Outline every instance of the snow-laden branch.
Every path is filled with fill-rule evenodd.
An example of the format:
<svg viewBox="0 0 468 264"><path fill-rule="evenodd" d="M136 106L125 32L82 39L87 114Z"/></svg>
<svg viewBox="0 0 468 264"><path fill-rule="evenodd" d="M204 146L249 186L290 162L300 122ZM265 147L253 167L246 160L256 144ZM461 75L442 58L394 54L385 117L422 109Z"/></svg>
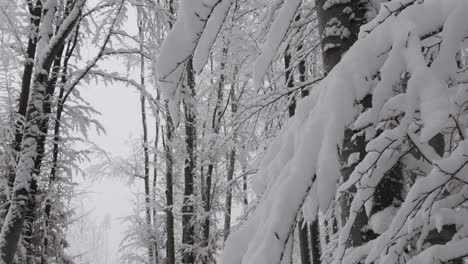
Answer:
<svg viewBox="0 0 468 264"><path fill-rule="evenodd" d="M453 108L453 89L467 89L455 82L457 75L456 56L462 41L468 34L468 2L461 0L442 1L430 0L419 3L398 0L389 2L378 17L362 29L368 29L322 82L314 90L313 94L299 103L296 115L287 122L266 153L254 181L254 189L260 196L258 206L244 225L227 240L221 263L263 264L280 263L290 228L296 224L297 208L302 208L302 198L312 186L311 199L315 199L324 212L335 197L337 183L341 176L338 153L343 143L345 128L367 127L363 133L369 133L368 140L375 138L377 126L384 131L369 143L366 149L367 155L356 167L348 182L340 188L340 193L355 184L358 190L353 200L348 221L339 234L338 248L333 253L333 263L355 263L366 258L366 263L398 263L403 251L411 239L422 231L434 204L441 199L442 190L453 181L466 182L465 166L468 155L464 141L459 141L455 152L443 159L428 153L428 141L436 135L445 132ZM416 146L426 153L427 159L434 163L431 174L417 180L393 219L387 230L375 240L358 248L347 250L346 244L353 221L373 195L376 186L397 161L414 147L410 140L418 141ZM423 44L421 40L441 31L443 40L436 58L430 65L422 51ZM359 110L358 103L368 94L372 95L372 107L355 122ZM380 126L380 122L391 116L396 122L390 127ZM258 85L263 75L258 73L255 81ZM395 91L395 86L403 84L405 89ZM454 254L443 259L457 258L459 254ZM255 67L265 72L265 67Z"/></svg>
<svg viewBox="0 0 468 264"><path fill-rule="evenodd" d="M206 27L201 36L198 42L195 50L193 56L193 63L195 73L200 73L202 71L208 60L211 49L215 41L228 14L230 8L234 0L224 0L219 4L215 7L212 13L207 22Z"/></svg>
<svg viewBox="0 0 468 264"><path fill-rule="evenodd" d="M203 62L206 62L206 58L211 48L231 5L232 0L183 0L180 4L176 23L163 42L156 65L161 91L162 98L169 101L169 110L175 124L179 123L179 106L181 99L182 92L181 90L184 84L186 65L194 54L201 39L202 43L198 49L196 65L197 69L201 69ZM219 5L221 6L214 10Z"/></svg>
<svg viewBox="0 0 468 264"><path fill-rule="evenodd" d="M285 2L281 8L276 19L274 21L270 29L265 42L262 47L262 50L260 55L256 60L255 64L253 68L253 79L255 87L261 87L263 79L271 63L276 55L281 44L286 35L291 23L294 19L296 12L302 1L303 0L285 0Z"/></svg>

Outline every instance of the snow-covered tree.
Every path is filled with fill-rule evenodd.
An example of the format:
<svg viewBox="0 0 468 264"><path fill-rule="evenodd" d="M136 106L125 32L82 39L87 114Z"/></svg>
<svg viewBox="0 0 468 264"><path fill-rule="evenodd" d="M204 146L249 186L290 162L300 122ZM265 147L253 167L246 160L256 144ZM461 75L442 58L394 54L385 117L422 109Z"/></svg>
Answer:
<svg viewBox="0 0 468 264"><path fill-rule="evenodd" d="M68 201L75 195L75 182L70 177L81 170L76 165L83 160L90 151L77 148L77 143L87 142L87 131L92 125L102 132L102 128L92 116L97 112L83 100L76 90L82 80L89 77L89 72L104 55L104 50L109 42L109 33L122 19L121 11L122 4L104 1L91 8L87 8L84 1L51 1L2 2L0 6L2 11L1 20L9 23L8 29L1 31L7 36L4 40L13 43L3 47L8 48L2 55L17 54L24 66L22 71L14 67L12 58L2 57L2 64L11 63L10 68L1 74L9 74L9 82L1 92L6 91L10 99L7 105L1 104L1 110L6 105L9 110L9 125L2 128L2 149L1 153L2 167L2 212L1 216L2 230L0 237L0 263L43 263L50 262L69 263L71 260L64 250L68 247L66 230L74 213ZM82 44L93 38L88 45L97 46L100 52L87 63L83 63L80 51ZM99 30L109 29L103 42L101 36L82 33L90 28L89 21L93 21ZM110 14L107 19L99 21L94 20L97 13L101 15ZM22 79L15 83L10 79L17 74Z"/></svg>
<svg viewBox="0 0 468 264"><path fill-rule="evenodd" d="M463 248L465 224L464 193L465 188L464 169L466 164L464 146L464 105L466 90L463 59L464 41L468 34L465 14L468 9L466 1L395 1L381 4L379 15L361 29L359 39L327 76L298 107L295 116L288 121L265 155L255 180L256 190L259 196L256 208L244 225L228 238L221 263L280 263L286 255L287 246L299 214L303 210L314 216L320 210L324 212L352 188L356 188L346 222L338 230L336 247L331 258L332 263L437 263L448 262L459 263L466 253ZM375 212L376 191L397 163L401 164L406 186L400 202ZM365 156L349 155L348 166L358 162L344 183L338 184L342 178L340 157L347 128L366 138ZM361 212L366 213L369 220L367 227L377 236L357 247L350 247L347 242L356 219ZM434 230L442 231L451 225L454 231L446 238L433 239ZM363 112L361 103L367 96L372 103ZM333 6L333 0L324 3Z"/></svg>

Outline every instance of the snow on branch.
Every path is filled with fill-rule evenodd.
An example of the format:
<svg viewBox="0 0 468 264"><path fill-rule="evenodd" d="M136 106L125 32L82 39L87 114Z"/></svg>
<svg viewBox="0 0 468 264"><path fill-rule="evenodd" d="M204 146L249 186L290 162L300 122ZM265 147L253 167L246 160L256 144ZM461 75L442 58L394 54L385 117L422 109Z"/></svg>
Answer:
<svg viewBox="0 0 468 264"><path fill-rule="evenodd" d="M199 73L202 71L208 60L211 48L213 45L222 26L223 25L233 1L234 0L224 0L218 5L214 8L212 13L207 22L206 27L201 36L194 52L193 59L194 72Z"/></svg>
<svg viewBox="0 0 468 264"><path fill-rule="evenodd" d="M181 100L182 91L181 90L184 84L187 63L194 54L202 37L196 62L196 68L200 69L203 62L206 62L206 57L223 22L231 4L232 0L183 0L180 4L176 23L163 42L156 65L158 77L161 87L162 97L169 101L169 111L176 125L179 121L179 104ZM214 10L219 4L220 7Z"/></svg>
<svg viewBox="0 0 468 264"><path fill-rule="evenodd" d="M431 149L430 140L437 135L445 135L448 129L463 129L465 124L461 120L459 111L465 111L458 106L468 101L466 84L458 82L460 75L456 58L462 43L468 35L468 2L461 0L440 1L436 0L416 1L395 0L385 4L376 18L361 29L361 37L336 66L307 97L299 103L295 116L289 120L267 150L253 184L259 198L258 206L244 225L228 238L221 260L221 264L268 264L281 262L281 253L285 251L289 233L307 196L323 211L327 210L332 200L354 185L357 191L352 202L349 219L339 233L338 247L333 253L333 264L366 262L394 264L413 259L410 263L433 263L434 259L445 261L466 256L466 249L461 246L466 236L464 214L453 210L461 203L442 202L448 191L454 202L463 188L453 188L454 182L468 184L466 167L468 157L466 141L458 138L442 158ZM376 239L356 248L348 248L347 243L351 227L359 212L363 211L374 194L376 187L390 169L398 162L415 152L424 154L428 175L416 179L401 206L393 208L395 212L392 222L382 230ZM341 174L338 154L342 147L345 128L361 128L367 139L366 156L355 168L347 182L337 189ZM291 19L300 1L286 0L278 20L283 31L274 26L263 52L256 64L255 83L259 85L282 40L282 33L289 24L283 18ZM404 253L410 242L433 229L462 221L456 236L445 245L430 247L426 250L414 249L411 255ZM424 54L425 40L435 35L441 36L440 50L431 59ZM368 95L372 95L372 107L360 115L361 107L358 103Z"/></svg>
<svg viewBox="0 0 468 264"><path fill-rule="evenodd" d="M263 78L267 72L268 68L276 55L279 48L293 20L297 10L303 0L286 0L281 8L268 33L266 41L263 45L262 50L260 55L255 62L253 69L253 75L254 87L260 87L262 84Z"/></svg>

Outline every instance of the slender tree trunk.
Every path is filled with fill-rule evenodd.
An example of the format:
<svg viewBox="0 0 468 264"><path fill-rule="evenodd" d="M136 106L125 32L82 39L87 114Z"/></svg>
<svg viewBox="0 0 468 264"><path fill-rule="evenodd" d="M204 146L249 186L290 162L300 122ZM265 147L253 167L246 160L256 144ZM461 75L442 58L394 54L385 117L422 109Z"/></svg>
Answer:
<svg viewBox="0 0 468 264"><path fill-rule="evenodd" d="M15 155L19 155L23 134L24 125L29 97L33 71L36 50L38 38L37 36L42 15L42 1L37 0L34 5L32 0L28 5L30 16L30 20L31 34L28 39L28 44L26 52L27 58L24 67L21 86L21 90L19 98L18 111L18 118L21 120L17 120L15 124L15 135L13 144L13 148ZM7 172L8 174L8 187L11 189L6 193L10 194L10 190L12 190L15 179L16 173L14 166L12 164ZM5 207L5 214L8 210L9 206L9 199L7 199L7 204ZM14 160L17 164L18 157L14 156ZM0 215L1 219L5 219L6 215Z"/></svg>
<svg viewBox="0 0 468 264"><path fill-rule="evenodd" d="M231 220L232 202L232 189L229 185L226 191L225 211L224 220L224 240L225 242L230 233ZM234 173L235 169L235 162L236 152L235 147L232 147L230 152L229 155L229 160L227 176L227 182L230 183L233 178Z"/></svg>
<svg viewBox="0 0 468 264"><path fill-rule="evenodd" d="M309 226L311 246L311 253L312 251L311 259L313 264L320 264L321 262L321 252L322 252L321 248L320 233L320 229L318 219L318 215L317 217Z"/></svg>
<svg viewBox="0 0 468 264"><path fill-rule="evenodd" d="M68 70L68 63L73 53L77 43L79 27L77 27L72 41L69 41L66 51L62 69L61 84L57 105L54 128L54 132L52 154L52 165L49 178L48 189L49 194L54 192L54 187L57 177L59 162L58 155L59 157L59 146L60 138L61 120L65 101L63 101L65 90L65 84L67 80L66 78ZM43 232L42 246L41 263L46 264L46 252L49 246L48 234L49 220L51 216L53 202L51 197L47 195L48 197L45 202L45 207L44 211L45 215L45 226Z"/></svg>
<svg viewBox="0 0 468 264"><path fill-rule="evenodd" d="M37 0L34 7L32 3L33 2L29 3L30 19L30 25L33 29L31 35L28 40L28 44L26 52L28 57L25 63L23 73L18 108L18 114L23 118L25 117L28 103L33 70L37 43L38 38L37 37L40 22L42 14L42 2L39 0ZM20 150L22 135L22 127L21 123L17 123L15 134L15 141L14 148L16 152L19 152ZM9 179L10 184L12 184L14 180L14 172L13 177Z"/></svg>
<svg viewBox="0 0 468 264"><path fill-rule="evenodd" d="M231 220L232 202L232 187L231 183L227 188L226 193L225 211L224 220L224 240L225 242L230 233ZM230 151L229 156L229 160L227 176L227 182L230 183L233 178L235 169L236 152L236 148L233 146ZM231 111L233 118L237 113L237 103L236 93L235 89L236 85L232 83L231 94L230 93L231 101ZM236 142L237 138L236 134L233 135L234 142ZM243 188L247 189L246 182L243 183Z"/></svg>
<svg viewBox="0 0 468 264"><path fill-rule="evenodd" d="M146 98L142 93L140 96L141 116L141 120L143 131L143 143L144 165L144 174L145 196L145 207L146 223L148 229L152 228L151 215L151 204L150 181L150 171L148 143L148 127L146 123ZM154 257L153 246L151 241L153 237L150 237L148 243L148 255L150 263L154 263ZM143 86L144 84L144 78L142 75L141 80ZM144 63L142 59L141 64L143 68Z"/></svg>
<svg viewBox="0 0 468 264"><path fill-rule="evenodd" d="M159 121L156 115L155 132L154 150L153 159L153 177L152 188L151 195L152 193L151 204L152 211L153 227L153 241L152 245L154 249L156 263L159 263L160 259L159 252L157 237L156 236L158 227L156 202L157 180L158 173L157 169L158 165L158 154L159 130ZM158 90L157 100L159 101L159 92ZM159 116L159 111L155 114Z"/></svg>
<svg viewBox="0 0 468 264"><path fill-rule="evenodd" d="M291 68L290 70L291 63L291 59L290 48L288 44L284 57L285 76L285 83L288 88L292 88L294 85L294 76L292 70ZM288 110L289 116L290 117L294 116L296 107L296 102L295 95L293 92L289 92L288 94L290 102L288 106Z"/></svg>
<svg viewBox="0 0 468 264"><path fill-rule="evenodd" d="M166 200L166 206L165 210L166 214L166 235L167 239L166 244L166 252L167 264L175 264L175 247L174 226L174 222L173 207L174 203L173 192L173 158L172 145L173 131L174 131L171 117L167 114L166 124L165 139L163 135L163 140L165 152L166 174L166 188L165 192ZM166 104L166 110L168 110L167 102Z"/></svg>
<svg viewBox="0 0 468 264"><path fill-rule="evenodd" d="M232 186L231 182L233 178L235 170L236 152L237 134L234 130L233 138L234 144L231 148L228 159L227 183L229 184L226 191L225 205L224 222L224 234L223 241L226 241L230 233L231 222L232 202ZM230 95L231 105L231 115L234 119L236 117L238 104L236 96L236 89L237 85L236 80L236 76L239 68L235 65L231 86ZM223 69L224 67L224 62L227 58L228 54L228 48L223 49ZM234 13L237 12L239 6L237 1L235 1L234 6ZM225 46L228 47L229 43Z"/></svg>
<svg viewBox="0 0 468 264"><path fill-rule="evenodd" d="M298 224L299 247L300 251L301 261L302 264L311 264L311 260L309 244L309 239L308 224L302 219Z"/></svg>
<svg viewBox="0 0 468 264"><path fill-rule="evenodd" d="M147 235L148 237L147 242L149 263L154 264L155 262L153 243L152 221L150 184L150 171L148 139L148 134L146 114L146 100L145 96L142 92L140 95L141 116L143 135L143 140L144 164L144 182L145 204L145 211L147 231ZM143 48L144 34L142 13L140 8L137 8L138 16L138 28L140 44L140 83L144 88L145 84L145 63L143 55Z"/></svg>
<svg viewBox="0 0 468 264"><path fill-rule="evenodd" d="M225 68L228 49L227 46L229 44L225 44L225 46L222 50L222 59L220 65L220 77L218 82L217 99L215 107L213 111L212 120L212 125L213 133L217 136L219 135L221 123L221 119L223 114L222 104L224 95L223 88L224 90L225 76L224 72ZM206 219L205 217L203 231L204 229L203 246L205 247L209 246L210 242L210 223L211 201L211 189L213 173L214 167L216 163L216 157L213 156L213 153L210 153L210 163L208 166L208 170L206 179L204 201ZM205 258L204 263L210 262L212 257L210 250ZM213 152L213 149L210 150Z"/></svg>
<svg viewBox="0 0 468 264"><path fill-rule="evenodd" d="M184 196L182 208L182 242L186 248L183 253L183 263L190 264L195 262L195 254L193 248L195 240L195 220L193 199L194 189L194 183L196 164L196 116L193 101L195 98L195 82L192 61L191 57L187 62L186 68L187 76L186 90L189 94L186 95L186 100L184 100L185 126L185 140L187 153L187 157L185 161L184 174Z"/></svg>
<svg viewBox="0 0 468 264"><path fill-rule="evenodd" d="M243 175L242 179L243 185L242 183L243 199L243 203L246 208L248 204L248 184L246 172L246 164L243 164L242 167L242 171Z"/></svg>
<svg viewBox="0 0 468 264"><path fill-rule="evenodd" d="M163 143L165 151L166 175L166 188L165 192L166 198L166 239L167 237L166 246L166 254L167 264L175 264L175 244L174 225L173 204L174 206L173 185L173 162L174 160L172 147L173 134L175 130L171 116L168 114L166 116L166 139L164 143L164 134L163 137ZM173 0L169 0L168 3L169 13L174 16ZM166 113L169 113L168 103L166 100L165 106ZM172 28L173 25L171 21L169 21L169 28Z"/></svg>
<svg viewBox="0 0 468 264"><path fill-rule="evenodd" d="M144 162L144 180L145 202L145 207L146 223L148 231L148 255L150 263L155 263L153 247L152 226L151 213L151 204L150 181L149 155L148 145L148 141L146 117L146 113L145 109L146 107L145 100L146 100L144 95L141 95L140 99L141 103L141 112L143 135L143 140Z"/></svg>

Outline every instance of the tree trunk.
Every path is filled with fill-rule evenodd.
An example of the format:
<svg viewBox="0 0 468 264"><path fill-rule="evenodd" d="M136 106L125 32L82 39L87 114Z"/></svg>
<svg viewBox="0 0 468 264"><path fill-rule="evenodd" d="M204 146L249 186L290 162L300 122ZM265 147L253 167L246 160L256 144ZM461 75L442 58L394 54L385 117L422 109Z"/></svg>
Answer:
<svg viewBox="0 0 468 264"><path fill-rule="evenodd" d="M368 2L364 1L352 1L348 3L337 3L326 9L323 8L326 1L320 0L316 0L317 12L319 20L319 28L322 39L322 55L325 73L328 73L341 59L344 54L354 43L357 40L360 26L366 23L365 15ZM371 210L371 215L393 205L396 200L401 200L402 181L402 177L400 165L398 164L387 173L377 187L373 199L373 206ZM347 164L349 156L354 153L359 153L361 161L366 154L366 145L365 136L356 136L352 130L346 128L343 146L340 155L342 166L342 173L343 181L347 181L358 163L348 166ZM350 232L350 236L347 242L347 247L357 247L376 237L372 230L365 231L364 227L368 224L368 217L363 209L358 214ZM345 224L349 215L350 204L353 198L352 193L356 191L354 187L348 192L343 195L339 202L340 206L341 222ZM346 38L341 35L325 34L325 28L333 26L340 27L349 30ZM365 109L371 107L372 97L367 95L359 104ZM344 8L352 10L352 12L344 12Z"/></svg>
<svg viewBox="0 0 468 264"><path fill-rule="evenodd" d="M48 124L44 111L44 104L46 104L47 82L50 69L55 59L60 48L75 25L78 20L79 15L72 18L74 21L61 31L54 46L39 60L42 64L36 66L41 70L36 74L34 78L26 113L24 132L21 142L21 149L18 162L10 205L0 236L0 260L8 264L12 264L19 239L22 232L29 204L33 201L34 197L31 194L31 189L34 189L34 182L33 178L38 176L36 168L40 167L38 160L42 161L39 154L40 148L39 142L41 135L39 130L43 124ZM43 18L48 15L49 19L55 15L55 8L44 10ZM84 2L80 1L73 6L81 12ZM44 26L45 32L52 32L52 24Z"/></svg>
<svg viewBox="0 0 468 264"><path fill-rule="evenodd" d="M171 116L168 114L166 116L166 139L164 142L164 134L163 137L163 143L165 151L166 175L166 188L165 192L166 198L166 239L167 237L166 246L166 264L175 264L175 244L174 225L173 204L174 206L173 187L173 161L174 161L172 148L172 144L173 134L175 130ZM168 1L169 12L172 16L174 15L173 0ZM166 100L165 106L166 113L169 113L168 103ZM173 25L169 19L169 28L171 29Z"/></svg>
<svg viewBox="0 0 468 264"><path fill-rule="evenodd" d="M309 244L308 229L308 224L302 219L298 224L299 245L301 259L301 263L304 264L311 264L311 260Z"/></svg>
<svg viewBox="0 0 468 264"><path fill-rule="evenodd" d="M158 154L159 130L159 118L158 120L159 110L156 114L155 133L154 149L153 160L153 178L151 195L152 195L151 199L151 203L153 224L153 235L152 239L154 240L152 244L153 248L154 248L155 258L156 263L159 263L160 257L158 245L158 241L156 236L158 227L157 224L157 217L156 198L157 184L157 180L158 170L157 172L158 164ZM159 102L159 93L157 99Z"/></svg>
<svg viewBox="0 0 468 264"><path fill-rule="evenodd" d="M225 242L230 233L231 220L232 202L232 189L229 185L226 191L225 205L224 226L224 240ZM236 154L235 147L232 147L230 152L229 155L229 160L227 176L227 182L230 183L233 178L234 173L235 169L235 158Z"/></svg>
<svg viewBox="0 0 468 264"><path fill-rule="evenodd" d="M354 43L357 40L360 26L367 22L365 17L367 1L353 1L337 2L326 8L323 7L327 0L316 0L316 7L319 24L319 30L321 37L322 57L325 74L328 74L341 59L344 54ZM364 137L357 137L353 142L352 137L354 132L347 128L345 135L343 146L340 156L343 166L342 173L343 181L347 180L355 166L346 167L347 159L352 153L359 152L361 160L365 154L365 147L366 143ZM348 246L358 246L369 239L361 230L367 223L367 217L363 209L359 214L352 228ZM343 197L340 201L340 209L342 224L346 223L349 212L349 203L353 196L349 195L343 195ZM328 32L338 32L324 30L328 27L338 27L350 33L346 35L325 33ZM369 99L362 103L368 108ZM352 12L343 12L346 9Z"/></svg>
<svg viewBox="0 0 468 264"><path fill-rule="evenodd" d="M31 35L28 40L27 52L27 61L25 62L22 79L21 88L18 107L18 114L23 118L25 117L29 98L30 88L32 77L35 56L38 38L37 37L40 22L42 14L42 2L39 0L37 0L35 5L33 6L31 1L29 4L29 9L31 17L30 20L30 25L33 29ZM16 152L19 152L20 150L22 135L22 125L18 122L15 133L15 141L14 148ZM14 178L14 172L13 177L9 179L9 183L12 185Z"/></svg>
<svg viewBox="0 0 468 264"><path fill-rule="evenodd" d="M146 222L149 234L150 235L148 243L148 254L150 263L154 263L154 256L152 238L152 232L149 230L152 228L151 211L151 204L150 181L150 175L149 160L148 139L148 135L146 119L146 105L145 101L146 101L144 94L140 95L141 109L142 126L143 132L143 140L144 162L144 180L145 202L145 208ZM142 84L144 79L142 76Z"/></svg>
<svg viewBox="0 0 468 264"><path fill-rule="evenodd" d="M236 153L236 149L233 145L229 154L229 160L227 176L227 181L230 185L227 187L226 194L225 210L224 221L224 240L225 242L230 233L231 220L232 202L232 188L230 183L233 179L235 168ZM230 93L231 101L231 113L234 118L237 113L237 101L235 88L236 86L232 83L231 94ZM236 133L234 133L233 138L235 143L237 139ZM243 188L247 189L246 182L243 183Z"/></svg>
<svg viewBox="0 0 468 264"><path fill-rule="evenodd" d="M173 204L174 204L173 191L173 158L172 145L173 131L174 131L171 117L167 114L166 125L166 131L165 140L163 140L164 147L165 151L166 175L166 188L165 192L166 200L166 206L165 210L166 214L166 235L167 239L166 244L166 252L167 264L175 264L175 248L174 225ZM166 103L166 110L168 110L167 101Z"/></svg>
<svg viewBox="0 0 468 264"><path fill-rule="evenodd" d="M311 243L311 247L312 255L311 259L313 264L320 264L321 262L321 248L320 233L320 229L318 219L318 215L316 218L309 227Z"/></svg>
<svg viewBox="0 0 468 264"><path fill-rule="evenodd" d="M242 165L243 181L242 187L243 195L243 203L246 208L248 205L248 185L246 171L246 164L244 164Z"/></svg>
<svg viewBox="0 0 468 264"><path fill-rule="evenodd" d="M56 112L54 128L53 146L52 153L52 165L49 178L48 189L49 194L54 192L54 186L57 179L57 175L59 163L59 158L58 160L59 152L60 133L61 125L61 120L64 107L64 97L65 89L64 85L67 81L66 77L68 72L68 63L73 53L77 43L79 27L77 27L74 36L73 40L69 41L66 51L62 69L61 83L62 85L59 93ZM45 264L47 260L45 252L48 250L48 234L49 220L51 216L53 202L49 195L47 195L48 197L45 202L45 207L44 211L45 215L45 226L43 231L42 246L41 263Z"/></svg>
<svg viewBox="0 0 468 264"><path fill-rule="evenodd" d="M64 50L64 43L62 43L57 46L58 51L53 63L52 70L49 79L47 80L47 84L43 107L43 111L44 117L41 122L39 128L40 132L37 143L37 156L34 165L33 175L39 176L41 172L42 163L45 153L47 136L49 127L49 115L52 110L52 104L58 79L62 65L62 58ZM35 228L34 223L37 217L39 207L38 200L35 198L39 193L38 185L36 177L31 178L30 194L32 198L29 203L27 209L25 222L24 240L27 253L28 263L34 263L33 256L39 252L35 252L34 248L39 248L32 239L34 235L34 230ZM70 13L71 1L67 1L67 7L63 19ZM48 214L50 217L50 212Z"/></svg>
<svg viewBox="0 0 468 264"><path fill-rule="evenodd" d="M143 135L143 140L144 164L144 182L145 204L145 210L147 234L147 242L149 263L154 264L155 262L153 243L153 238L151 210L150 176L149 152L148 145L148 133L146 115L146 100L145 96L141 91L140 96L141 116ZM143 88L145 85L145 74L144 76L145 66L143 54L143 45L144 37L143 20L140 8L137 8L138 16L138 27L140 46L140 83Z"/></svg>
<svg viewBox="0 0 468 264"><path fill-rule="evenodd" d="M195 238L195 230L194 226L195 220L193 199L194 189L194 183L196 164L196 123L195 125L196 119L195 110L193 102L195 98L195 82L192 61L191 57L187 62L186 68L187 76L186 90L189 94L185 94L186 97L183 103L184 105L185 121L185 140L187 153L187 157L185 161L184 174L184 196L182 208L182 242L186 248L183 253L183 263L190 264L194 263L195 257L193 249Z"/></svg>
<svg viewBox="0 0 468 264"><path fill-rule="evenodd" d="M357 40L360 26L366 23L365 13L366 13L367 0L363 1L337 1L330 6L324 9L324 5L328 0L315 0L316 4L316 8L319 25L319 31L321 38L321 40L323 67L326 74L330 72L333 68L341 59L345 53L354 43ZM335 35L332 33L325 34L325 27L337 27L350 32L346 35ZM333 33L337 31L329 31Z"/></svg>
<svg viewBox="0 0 468 264"><path fill-rule="evenodd" d="M15 135L13 144L13 148L15 155L14 159L17 164L18 158L16 155L19 155L23 134L23 124L26 114L29 97L36 50L38 38L37 36L42 15L42 1L37 0L34 6L32 1L28 3L28 5L30 16L30 27L33 29L28 39L28 44L26 52L27 58L24 67L18 106L18 118L21 118L15 124ZM8 175L8 180L7 184L11 191L12 190L16 174L15 169L12 165L7 171ZM7 199L5 207L5 212L7 212L9 207L9 199ZM6 215L1 214L1 219L5 219ZM9 194L10 190L6 192Z"/></svg>

